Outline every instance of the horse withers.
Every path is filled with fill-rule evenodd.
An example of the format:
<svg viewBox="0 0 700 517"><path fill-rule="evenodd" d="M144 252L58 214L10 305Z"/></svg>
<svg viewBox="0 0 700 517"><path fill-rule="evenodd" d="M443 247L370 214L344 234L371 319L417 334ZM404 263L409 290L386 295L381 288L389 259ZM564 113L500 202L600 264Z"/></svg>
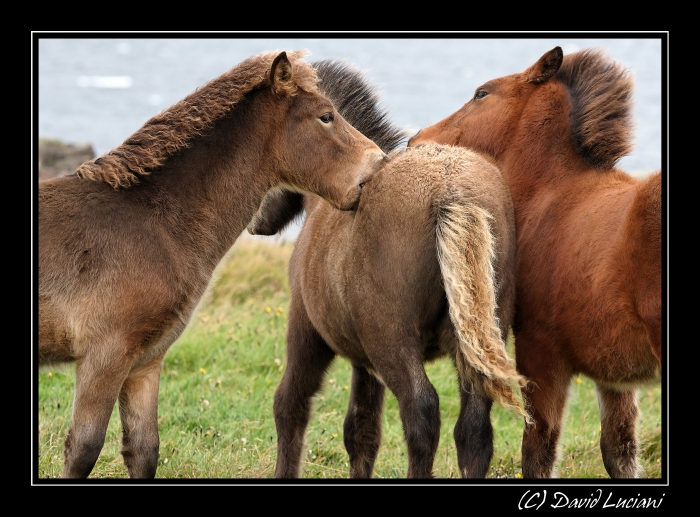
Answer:
<svg viewBox="0 0 700 517"><path fill-rule="evenodd" d="M493 399L524 414L517 393L525 383L506 354L505 340L513 314L515 253L514 215L510 194L494 162L481 154L453 146L432 145L403 151L397 147L400 140L384 117L381 124L370 121L384 114L371 105L373 90L351 68L325 61L317 65L322 90L333 100L347 120L368 124L364 132L393 157L365 186L356 211L339 212L318 196L287 193L270 193L249 226L251 234L278 232L298 211L305 210L306 217L289 264L291 298L288 316L287 366L273 402L278 441L275 478L299 477L305 431L311 416L312 397L320 390L323 376L337 355L352 363L351 393L344 425L344 443L349 456L351 478L371 478L381 439L381 418L386 386L397 397L408 453L408 478L430 478L441 426L438 395L425 373L424 362L450 356L456 365L460 386L461 408L454 433L461 476L485 478L493 453L493 431L489 417Z"/></svg>
<svg viewBox="0 0 700 517"><path fill-rule="evenodd" d="M65 443L64 478L88 477L102 449L110 415L118 399L122 428L122 453L130 478L155 477L159 451L157 407L161 364L168 349L184 330L211 279L214 270L249 222L268 190L279 185L324 197L334 208L351 209L357 206L362 186L386 159L379 147L344 120L327 97L318 92L316 71L302 59L306 51L264 53L247 59L148 121L121 145L106 154L79 166L75 174L38 183L38 318L38 364L76 363L76 384L72 419Z"/></svg>
<svg viewBox="0 0 700 517"><path fill-rule="evenodd" d="M600 447L605 468L612 478L630 478L642 475L637 459L639 451L636 423L639 414L637 396L638 386L658 381L664 353L662 343L662 179L660 170L640 180L615 167L619 159L631 151L634 126L632 119L633 76L599 49L587 49L565 56L560 47L554 47L523 72L493 79L476 88L474 96L458 111L410 138L409 147L432 142L463 146L489 154L497 161L512 193L516 219L517 239L516 313L514 327L517 369L533 383L524 395L534 422L525 426L522 447L522 474L528 478L553 477L569 383L573 375L582 374L596 382L601 422Z"/></svg>

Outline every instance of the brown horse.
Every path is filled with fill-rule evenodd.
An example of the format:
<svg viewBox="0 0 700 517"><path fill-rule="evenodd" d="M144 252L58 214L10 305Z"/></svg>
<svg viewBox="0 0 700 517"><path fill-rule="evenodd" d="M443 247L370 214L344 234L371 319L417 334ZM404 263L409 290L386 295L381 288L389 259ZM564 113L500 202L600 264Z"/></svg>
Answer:
<svg viewBox="0 0 700 517"><path fill-rule="evenodd" d="M386 158L380 148L345 121L330 101L318 91L315 69L301 59L306 51L264 53L250 58L154 117L116 149L79 167L74 175L39 182L39 335L38 354L40 365L61 362L76 362L76 387L72 419L65 443L64 478L88 477L102 449L111 412L118 399L122 428L122 453L130 478L155 477L159 451L157 408L161 363L168 349L185 329L217 266L253 216L267 191L280 184L323 196L334 208L349 209L356 207L362 186Z"/></svg>
<svg viewBox="0 0 700 517"><path fill-rule="evenodd" d="M513 315L515 251L514 216L509 191L492 159L459 147L434 145L399 152L365 185L357 211L339 212L318 196L309 195L281 194L270 195L249 226L250 233L275 233L298 211L305 208L306 217L289 264L291 298L287 339L287 367L274 398L274 414L279 439L275 477L298 477L305 431L310 418L312 397L319 391L324 374L337 354L352 362L352 382L349 405L344 424L344 442L350 458L350 477L371 478L381 439L381 416L386 385L397 397L408 450L408 478L431 477L440 429L438 395L426 374L423 362L447 355L455 362L460 382L461 409L454 433L462 477L485 477L494 451L490 412L493 399L524 414L515 393L525 384L507 355L504 341ZM399 143L389 123L382 118L383 125L371 121L382 112L371 105L377 97L352 69L329 61L317 65L323 91L333 100L347 120L370 127L362 130L389 152ZM384 134L371 131L383 127Z"/></svg>
<svg viewBox="0 0 700 517"><path fill-rule="evenodd" d="M636 430L638 385L658 381L662 359L662 192L660 171L641 181L614 167L617 161L631 150L633 79L623 66L609 59L601 49L587 49L564 57L560 47L548 51L526 71L485 82L459 111L421 131L408 142L411 147L430 142L465 146L488 154L496 159L511 189L516 215L517 240L516 315L513 329L516 340L516 361L520 372L534 382L525 395L534 423L525 426L522 447L523 476L530 478L554 476L557 448L570 379L576 374L584 374L596 382L601 418L601 452L607 473L614 478L640 476Z"/></svg>

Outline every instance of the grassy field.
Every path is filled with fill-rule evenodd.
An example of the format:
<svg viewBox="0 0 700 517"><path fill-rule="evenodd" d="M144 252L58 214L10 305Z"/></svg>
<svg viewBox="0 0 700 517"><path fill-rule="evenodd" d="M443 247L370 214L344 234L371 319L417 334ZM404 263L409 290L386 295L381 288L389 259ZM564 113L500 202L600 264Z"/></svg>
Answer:
<svg viewBox="0 0 700 517"><path fill-rule="evenodd" d="M162 372L159 403L160 455L157 477L178 479L221 478L246 480L273 477L276 454L276 434L272 410L274 392L285 369L285 338L289 297L286 267L293 245L240 239L219 269L217 277L188 328L166 355ZM342 436L343 422L349 394L350 370L348 362L338 357L325 379L323 391L316 397L308 431L302 475L306 478L348 478L348 464ZM560 478L608 478L601 461L598 443L600 426L594 385L586 378L576 378L572 385L559 462ZM73 367L57 370L41 370L38 380L38 478L57 478L61 473L63 444L71 414L74 380ZM440 478L459 478L452 430L460 407L455 374L451 363L444 359L427 365L427 373L439 393L442 431L433 473ZM495 433L495 451L488 479L521 479L520 452L522 421L512 413L495 406L492 416ZM642 464L647 478L661 478L661 386L641 389L639 398L642 414L639 425ZM383 439L375 469L374 478L400 478L406 475L407 462L396 398L388 391L383 418ZM91 478L128 478L119 453L120 424L115 406L103 449Z"/></svg>

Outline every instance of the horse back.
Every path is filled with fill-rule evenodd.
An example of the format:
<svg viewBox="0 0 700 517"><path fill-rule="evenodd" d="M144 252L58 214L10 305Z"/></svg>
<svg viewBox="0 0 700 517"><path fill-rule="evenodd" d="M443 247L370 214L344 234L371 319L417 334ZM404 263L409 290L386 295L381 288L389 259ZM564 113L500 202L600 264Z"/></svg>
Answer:
<svg viewBox="0 0 700 517"><path fill-rule="evenodd" d="M339 354L362 363L366 361L360 342L367 335L402 335L407 332L417 335L426 348L445 345L442 353L450 352L451 340L438 344L445 332L453 332L448 313L436 242L436 222L441 209L448 204L463 203L465 209L477 204L492 214L496 240L508 252L498 253L495 266L499 276L504 328L509 326L513 311L514 279L514 253L515 239L512 205L509 192L496 167L485 171L481 170L483 157L473 164L473 155L467 149L444 146L407 149L394 158L371 180L366 182L357 212L338 212L320 199L306 204L307 218L297 241L289 269L293 298L302 299L309 318L328 344Z"/></svg>

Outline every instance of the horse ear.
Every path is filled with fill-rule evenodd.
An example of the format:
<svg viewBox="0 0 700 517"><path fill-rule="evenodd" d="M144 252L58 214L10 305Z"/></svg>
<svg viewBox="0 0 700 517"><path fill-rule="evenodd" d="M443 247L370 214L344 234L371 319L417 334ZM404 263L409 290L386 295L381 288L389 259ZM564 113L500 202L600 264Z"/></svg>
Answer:
<svg viewBox="0 0 700 517"><path fill-rule="evenodd" d="M283 95L289 92L293 92L295 88L292 79L293 75L292 70L292 66L287 56L286 52L282 51L275 59L272 64L270 74L270 81L273 92L279 95Z"/></svg>
<svg viewBox="0 0 700 517"><path fill-rule="evenodd" d="M537 62L526 71L527 81L537 84L543 83L555 74L561 66L563 59L563 52L561 47L557 46L543 55Z"/></svg>

